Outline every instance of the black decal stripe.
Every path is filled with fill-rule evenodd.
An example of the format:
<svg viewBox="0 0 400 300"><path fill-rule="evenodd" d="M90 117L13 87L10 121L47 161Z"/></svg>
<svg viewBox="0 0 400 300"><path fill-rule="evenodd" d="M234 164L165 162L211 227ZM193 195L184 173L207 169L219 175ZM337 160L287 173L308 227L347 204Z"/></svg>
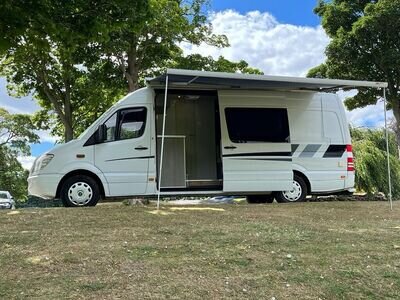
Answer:
<svg viewBox="0 0 400 300"><path fill-rule="evenodd" d="M121 158L106 160L106 162L115 161L126 160L141 159L147 159L154 158L154 156L144 156L142 157L135 157Z"/></svg>
<svg viewBox="0 0 400 300"><path fill-rule="evenodd" d="M292 162L292 159L290 158L233 158L231 159L244 160L249 160L266 161L277 161Z"/></svg>
<svg viewBox="0 0 400 300"><path fill-rule="evenodd" d="M261 156L267 157L269 156L273 157L278 156L287 156L285 157L291 156L291 152L260 152L256 153L252 152L254 153L246 153L230 154L226 154L222 156L225 157L237 157L250 156L248 157Z"/></svg>
<svg viewBox="0 0 400 300"><path fill-rule="evenodd" d="M346 145L330 145L326 151L323 156L323 158L340 158L342 157L346 150Z"/></svg>
<svg viewBox="0 0 400 300"><path fill-rule="evenodd" d="M292 143L291 148L292 153L293 155L299 146L299 144L293 144Z"/></svg>

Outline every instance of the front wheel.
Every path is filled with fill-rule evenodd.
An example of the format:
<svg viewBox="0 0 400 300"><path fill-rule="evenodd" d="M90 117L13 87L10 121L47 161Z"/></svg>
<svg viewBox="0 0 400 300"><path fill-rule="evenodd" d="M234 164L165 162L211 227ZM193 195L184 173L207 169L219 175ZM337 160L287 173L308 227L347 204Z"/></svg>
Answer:
<svg viewBox="0 0 400 300"><path fill-rule="evenodd" d="M68 207L91 206L95 206L100 199L100 195L99 186L93 178L83 175L77 175L69 178L63 183L61 190L61 199L64 206Z"/></svg>
<svg viewBox="0 0 400 300"><path fill-rule="evenodd" d="M304 202L306 198L307 194L307 186L303 178L297 175L294 175L293 183L293 187L292 190L286 191L276 192L275 197L278 203L283 203Z"/></svg>

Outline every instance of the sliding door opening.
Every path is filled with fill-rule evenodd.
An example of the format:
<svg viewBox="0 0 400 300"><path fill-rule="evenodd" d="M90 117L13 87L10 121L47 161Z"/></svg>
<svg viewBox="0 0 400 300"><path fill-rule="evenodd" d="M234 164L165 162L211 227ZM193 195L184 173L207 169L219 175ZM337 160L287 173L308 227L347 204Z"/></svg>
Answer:
<svg viewBox="0 0 400 300"><path fill-rule="evenodd" d="M167 101L162 176L161 189L166 191L205 190L222 190L222 167L221 144L218 98L216 92L169 90ZM155 105L156 113L157 155L157 170L159 170L163 117L164 91L160 91L156 95Z"/></svg>

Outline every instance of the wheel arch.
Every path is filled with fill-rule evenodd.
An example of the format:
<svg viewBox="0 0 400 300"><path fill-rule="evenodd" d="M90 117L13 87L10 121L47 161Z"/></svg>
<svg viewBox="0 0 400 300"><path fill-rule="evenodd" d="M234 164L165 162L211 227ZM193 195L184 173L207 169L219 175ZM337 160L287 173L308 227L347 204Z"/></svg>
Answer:
<svg viewBox="0 0 400 300"><path fill-rule="evenodd" d="M307 187L307 195L310 195L312 191L311 190L311 184L308 178L305 174L300 171L296 170L294 170L293 173L298 176L302 178L305 182Z"/></svg>
<svg viewBox="0 0 400 300"><path fill-rule="evenodd" d="M102 198L106 197L105 196L105 191L104 186L100 178L94 173L90 171L82 169L78 169L80 170L75 170L68 173L63 176L59 183L57 187L56 196L56 198L60 198L60 195L62 187L65 181L69 178L76 175L85 175L95 180L99 187L100 193Z"/></svg>

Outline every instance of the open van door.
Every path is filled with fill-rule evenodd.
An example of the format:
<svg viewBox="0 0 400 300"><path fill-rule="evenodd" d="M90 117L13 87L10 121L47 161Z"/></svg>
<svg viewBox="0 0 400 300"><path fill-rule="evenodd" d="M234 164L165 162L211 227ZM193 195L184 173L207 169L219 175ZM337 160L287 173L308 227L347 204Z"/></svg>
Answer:
<svg viewBox="0 0 400 300"><path fill-rule="evenodd" d="M292 190L293 178L290 137L288 113L286 108L268 107L266 101L257 97L254 101L243 93L234 93L230 91L219 91L219 102L221 126L221 135L223 166L223 192L259 192Z"/></svg>

